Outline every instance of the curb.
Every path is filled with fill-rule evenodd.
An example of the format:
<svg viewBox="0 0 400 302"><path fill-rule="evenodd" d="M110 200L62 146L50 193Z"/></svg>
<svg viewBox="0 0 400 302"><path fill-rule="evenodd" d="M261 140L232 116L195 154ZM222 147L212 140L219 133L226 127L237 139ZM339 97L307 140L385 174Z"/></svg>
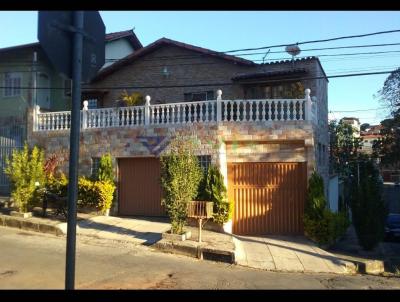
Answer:
<svg viewBox="0 0 400 302"><path fill-rule="evenodd" d="M18 217L5 215L0 215L0 226L16 228L23 230L50 234L58 236L62 236L66 234L66 227L60 226L64 223L56 224L58 225L46 224L42 223L33 221Z"/></svg>
<svg viewBox="0 0 400 302"><path fill-rule="evenodd" d="M362 274L375 275L380 275L386 272L385 269L385 262L381 260L364 260L366 261L358 260L346 260L346 268L347 270L350 265L350 272L355 274L357 273ZM349 265L347 264L350 263Z"/></svg>
<svg viewBox="0 0 400 302"><path fill-rule="evenodd" d="M235 255L234 251L219 250L199 245L194 246L180 243L178 245L177 242L162 239L151 246L164 252L183 255L195 258L214 261L235 264Z"/></svg>

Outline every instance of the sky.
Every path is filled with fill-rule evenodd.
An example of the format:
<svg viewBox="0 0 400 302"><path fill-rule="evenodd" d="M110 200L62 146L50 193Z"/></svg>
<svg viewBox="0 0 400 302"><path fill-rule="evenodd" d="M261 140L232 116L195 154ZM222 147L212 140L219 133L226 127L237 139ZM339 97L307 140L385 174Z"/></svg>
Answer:
<svg viewBox="0 0 400 302"><path fill-rule="evenodd" d="M162 37L168 38L218 51L260 47L281 44L289 44L298 42L400 29L400 12L390 11L337 12L331 11L197 11L100 11L108 33L134 28L137 36L144 46ZM303 51L312 48L317 48L392 43L400 43L400 32L359 38L349 39L320 43L300 45L302 51L299 56L312 55L317 56L324 55L387 51L399 51L399 53L371 54L347 56L321 56L320 60L327 75L384 71L390 71L400 67L400 45L380 47L309 51ZM329 79L328 92L328 104L331 118L340 118L344 116L354 116L360 118L361 123L377 124L388 115L387 109L376 109L384 106L374 95L381 89L388 74L357 77L335 78ZM37 11L2 11L0 15L0 26L2 33L0 40L0 48L33 42L37 42ZM264 59L271 60L290 57L287 53L269 54ZM253 60L262 60L265 54L241 57ZM285 51L281 48L272 48L271 51ZM267 52L264 50L251 52Z"/></svg>

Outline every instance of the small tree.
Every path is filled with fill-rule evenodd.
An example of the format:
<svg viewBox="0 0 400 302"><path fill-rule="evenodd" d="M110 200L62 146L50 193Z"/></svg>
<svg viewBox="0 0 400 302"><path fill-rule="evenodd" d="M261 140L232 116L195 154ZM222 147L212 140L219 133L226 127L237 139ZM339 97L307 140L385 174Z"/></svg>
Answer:
<svg viewBox="0 0 400 302"><path fill-rule="evenodd" d="M197 159L193 152L194 145L191 140L180 137L171 142L170 151L161 156L161 182L164 194L162 202L171 220L171 232L181 234L186 221L187 215L188 202L192 200L196 197L199 184L202 176L202 172Z"/></svg>
<svg viewBox="0 0 400 302"><path fill-rule="evenodd" d="M222 224L228 221L231 217L232 209L231 205L228 200L227 195L227 190L224 184L224 180L223 176L219 170L217 166L210 166L207 173L205 189L205 195L206 199L214 203L214 214L213 218L216 223Z"/></svg>
<svg viewBox="0 0 400 302"><path fill-rule="evenodd" d="M108 152L100 158L99 166L97 176L97 180L104 181L108 181L112 183L114 182L114 175L111 156Z"/></svg>
<svg viewBox="0 0 400 302"><path fill-rule="evenodd" d="M379 179L379 172L372 161L365 158L364 160L359 162L359 167L356 169L359 170L359 176L356 175L357 171L354 171L354 176L351 195L351 206L353 222L360 245L366 250L371 250L383 239L384 233L384 226L387 213L382 196L382 184ZM357 184L359 180L359 185Z"/></svg>
<svg viewBox="0 0 400 302"><path fill-rule="evenodd" d="M16 150L12 153L11 160L6 158L6 165L5 172L8 176L12 185L12 195L18 207L20 212L26 212L40 200L41 196L39 188L45 186L46 180L44 170L44 153L36 145L30 153L27 143L25 143L23 150Z"/></svg>

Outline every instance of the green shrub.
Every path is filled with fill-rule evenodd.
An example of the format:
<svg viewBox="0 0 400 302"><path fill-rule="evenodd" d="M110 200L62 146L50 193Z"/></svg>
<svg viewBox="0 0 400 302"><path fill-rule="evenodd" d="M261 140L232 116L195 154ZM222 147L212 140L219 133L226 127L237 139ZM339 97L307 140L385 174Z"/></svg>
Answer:
<svg viewBox="0 0 400 302"><path fill-rule="evenodd" d="M20 212L24 212L28 211L34 206L39 204L42 198L43 190L39 189L45 186L46 180L44 170L44 153L36 146L30 151L26 142L22 150L14 150L10 159L6 159L6 167L4 171L9 177L12 187L12 196L15 201Z"/></svg>
<svg viewBox="0 0 400 302"><path fill-rule="evenodd" d="M383 188L379 178L379 171L370 160L360 161L358 169L354 168L354 175L355 175L352 186L351 199L352 218L355 229L360 245L366 250L371 250L384 238L384 226L387 214L382 195ZM359 170L359 184L358 186L357 174Z"/></svg>
<svg viewBox="0 0 400 302"><path fill-rule="evenodd" d="M114 182L114 175L112 163L112 159L110 154L104 154L100 159L98 171L97 175L96 180Z"/></svg>
<svg viewBox="0 0 400 302"><path fill-rule="evenodd" d="M46 187L47 191L60 197L65 197L67 196L68 186L68 180L64 173L61 173L58 175L51 174L47 176Z"/></svg>
<svg viewBox="0 0 400 302"><path fill-rule="evenodd" d="M303 223L304 221L304 232L307 237L321 245L331 245L341 236L345 233L349 225L349 221L346 213L332 213L327 207L327 203L324 194L324 186L322 177L318 173L314 171L310 178L306 200Z"/></svg>
<svg viewBox="0 0 400 302"><path fill-rule="evenodd" d="M171 232L179 234L183 232L183 228L186 222L188 202L193 200L196 197L199 184L202 176L202 172L197 159L193 152L194 146L191 140L179 137L170 143L170 151L161 156L161 182L164 195L162 202L171 220Z"/></svg>
<svg viewBox="0 0 400 302"><path fill-rule="evenodd" d="M232 212L232 208L231 204L228 200L227 195L227 190L224 184L224 179L217 166L210 166L207 173L204 190L204 200L213 201L214 212L213 219L217 223L221 225L231 219Z"/></svg>
<svg viewBox="0 0 400 302"><path fill-rule="evenodd" d="M107 210L111 208L115 187L114 183L107 181L93 181L84 177L80 177L78 181L78 207L95 207L99 211L104 214Z"/></svg>
<svg viewBox="0 0 400 302"><path fill-rule="evenodd" d="M307 237L316 242L320 245L330 245L334 243L341 236L345 233L349 225L349 220L345 213L333 213L328 209L324 209L322 213L322 217L319 219L313 219L306 215L304 217L304 223L305 233Z"/></svg>

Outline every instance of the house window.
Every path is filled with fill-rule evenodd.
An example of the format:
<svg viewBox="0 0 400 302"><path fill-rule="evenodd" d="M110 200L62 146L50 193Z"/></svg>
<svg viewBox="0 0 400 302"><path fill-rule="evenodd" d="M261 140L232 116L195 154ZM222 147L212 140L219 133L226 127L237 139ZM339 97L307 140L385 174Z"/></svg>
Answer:
<svg viewBox="0 0 400 302"><path fill-rule="evenodd" d="M261 84L248 86L244 88L244 94L246 99L270 99L291 98L298 99L304 98L304 88L300 81L296 82L277 84Z"/></svg>
<svg viewBox="0 0 400 302"><path fill-rule="evenodd" d="M21 86L22 78L20 74L18 73L6 73L4 79L4 85L5 87L4 92L4 96L9 97L16 96L20 96L21 94Z"/></svg>
<svg viewBox="0 0 400 302"><path fill-rule="evenodd" d="M204 101L210 100L214 100L214 92L212 91L207 91L203 92L200 92L184 93L184 100L189 102Z"/></svg>
<svg viewBox="0 0 400 302"><path fill-rule="evenodd" d="M99 167L100 159L99 157L92 157L91 174L92 177L96 178L97 176Z"/></svg>
<svg viewBox="0 0 400 302"><path fill-rule="evenodd" d="M88 102L88 109L97 109L98 107L98 100L96 99L89 99Z"/></svg>
<svg viewBox="0 0 400 302"><path fill-rule="evenodd" d="M66 97L71 96L72 81L69 79L64 79L64 96Z"/></svg>
<svg viewBox="0 0 400 302"><path fill-rule="evenodd" d="M211 163L211 156L209 155L199 155L201 156L197 156L201 169L202 167L203 172L207 172L209 167Z"/></svg>

